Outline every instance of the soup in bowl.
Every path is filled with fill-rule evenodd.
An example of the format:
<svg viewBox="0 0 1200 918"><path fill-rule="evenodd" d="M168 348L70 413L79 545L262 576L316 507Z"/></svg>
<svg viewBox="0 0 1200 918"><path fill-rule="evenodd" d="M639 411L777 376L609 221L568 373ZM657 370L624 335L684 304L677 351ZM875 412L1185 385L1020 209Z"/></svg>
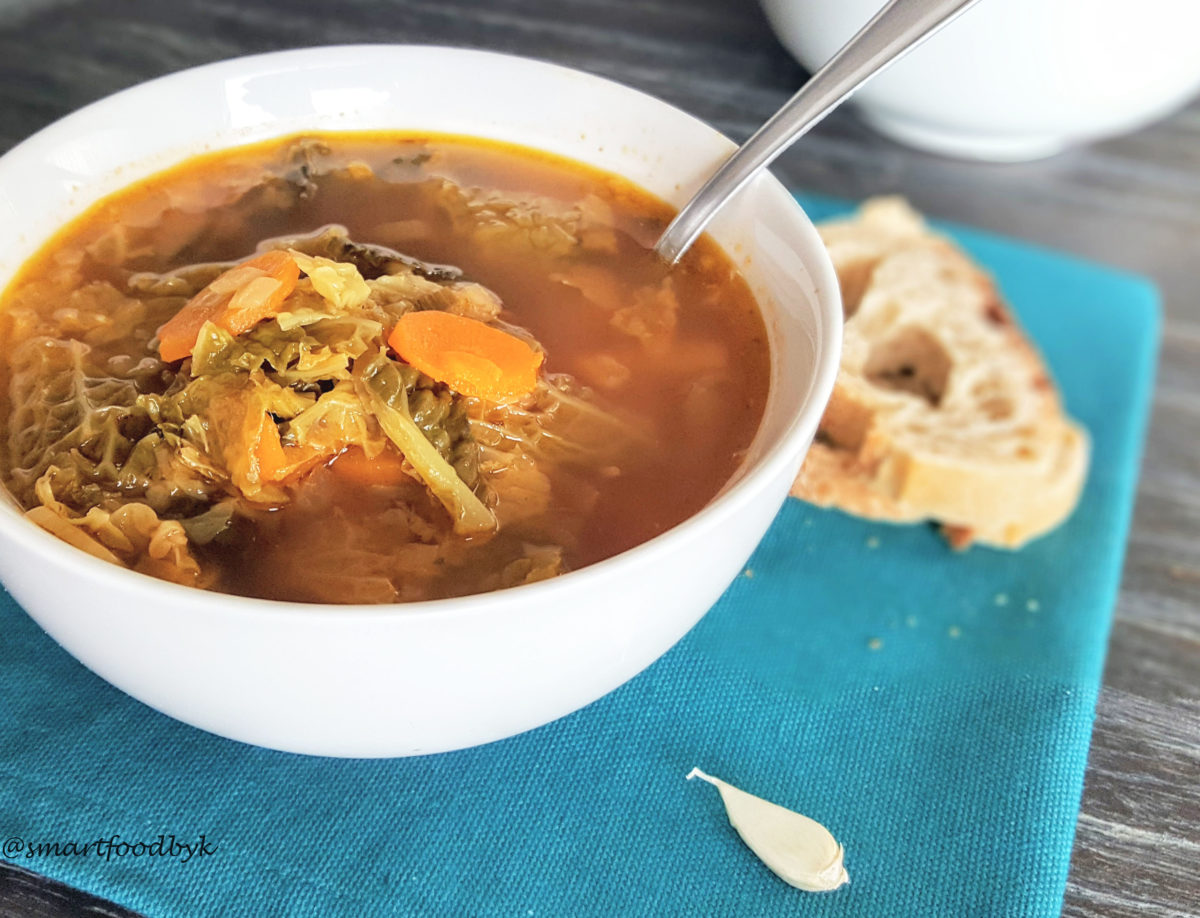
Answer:
<svg viewBox="0 0 1200 918"><path fill-rule="evenodd" d="M677 207L730 151L731 143L681 112L632 90L562 68L499 55L435 48L374 46L285 52L189 70L116 95L57 123L0 159L0 190L8 207L0 323L5 407L0 572L9 591L60 644L108 681L168 715L231 738L290 751L351 756L419 755L487 742L542 724L599 697L644 668L693 626L742 566L783 500L832 388L841 330L836 281L816 233L788 193L767 175L748 188L677 267L662 266L649 248Z"/></svg>

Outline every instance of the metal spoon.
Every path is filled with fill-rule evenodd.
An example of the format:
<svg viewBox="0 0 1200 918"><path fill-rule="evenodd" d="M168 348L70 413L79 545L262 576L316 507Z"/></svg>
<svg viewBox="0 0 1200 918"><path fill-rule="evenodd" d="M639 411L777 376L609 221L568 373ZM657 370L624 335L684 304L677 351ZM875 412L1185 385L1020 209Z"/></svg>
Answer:
<svg viewBox="0 0 1200 918"><path fill-rule="evenodd" d="M672 221L653 248L669 264L674 264L699 236L716 212L757 174L863 84L975 4L979 0L891 0L812 77L806 84L715 172Z"/></svg>

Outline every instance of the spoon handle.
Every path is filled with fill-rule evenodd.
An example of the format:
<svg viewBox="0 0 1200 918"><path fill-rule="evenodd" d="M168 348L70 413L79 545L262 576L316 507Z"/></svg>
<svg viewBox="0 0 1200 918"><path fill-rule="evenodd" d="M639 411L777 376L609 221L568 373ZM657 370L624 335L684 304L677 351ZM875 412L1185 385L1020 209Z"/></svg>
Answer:
<svg viewBox="0 0 1200 918"><path fill-rule="evenodd" d="M677 215L655 245L655 251L670 264L674 264L698 237L718 210L745 184L865 82L975 4L979 0L891 0L804 85L800 90L718 169Z"/></svg>

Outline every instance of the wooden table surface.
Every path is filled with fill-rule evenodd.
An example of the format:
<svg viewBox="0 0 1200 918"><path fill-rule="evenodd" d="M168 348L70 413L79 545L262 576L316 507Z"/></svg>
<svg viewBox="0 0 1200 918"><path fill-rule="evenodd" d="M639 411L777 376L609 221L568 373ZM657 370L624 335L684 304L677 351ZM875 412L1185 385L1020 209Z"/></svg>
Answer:
<svg viewBox="0 0 1200 918"><path fill-rule="evenodd" d="M854 198L900 191L927 213L1063 249L1151 276L1165 296L1165 326L1154 411L1096 724L1064 913L1073 918L1185 918L1200 915L1200 295L1200 106L1195 105L1140 133L1028 165L992 166L951 161L915 152L879 138L846 110L837 112L777 164L776 173L791 186ZM307 0L2 0L0 12L0 147L5 149L78 107L137 82L190 66L242 54L317 44L390 41L452 44L530 55L607 76L664 98L741 141L798 87L805 74L777 44L757 6L747 0L353 0L322 4ZM125 915L131 914L0 862L0 916Z"/></svg>

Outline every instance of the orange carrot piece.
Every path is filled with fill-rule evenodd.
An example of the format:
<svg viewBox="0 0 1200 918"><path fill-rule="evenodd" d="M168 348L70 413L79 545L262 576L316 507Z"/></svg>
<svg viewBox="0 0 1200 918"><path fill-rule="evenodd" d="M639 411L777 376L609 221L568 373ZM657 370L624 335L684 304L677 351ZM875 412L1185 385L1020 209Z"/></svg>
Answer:
<svg viewBox="0 0 1200 918"><path fill-rule="evenodd" d="M269 414L264 413L259 420L260 427L254 448L254 452L257 462L260 482L265 483L276 481L283 477L281 472L288 464L276 424Z"/></svg>
<svg viewBox="0 0 1200 918"><path fill-rule="evenodd" d="M193 350L200 331L204 324L214 318L223 304L222 298L210 294L207 287L188 302L181 310L158 330L160 356L163 361L172 362L189 356Z"/></svg>
<svg viewBox="0 0 1200 918"><path fill-rule="evenodd" d="M405 469L404 460L399 453L391 449L386 449L374 458L368 458L365 452L359 447L351 447L340 454L330 466L330 470L347 480L360 485L371 485L394 486L412 479Z"/></svg>
<svg viewBox="0 0 1200 918"><path fill-rule="evenodd" d="M294 290L300 274L299 265L284 251L270 251L245 263L241 267L254 268L264 272L263 276L252 279L234 293L227 307L218 318L218 323L235 335L248 330L261 321L277 314L283 302Z"/></svg>
<svg viewBox="0 0 1200 918"><path fill-rule="evenodd" d="M405 362L463 395L497 401L519 397L533 390L544 355L521 339L478 320L439 311L431 310L405 313L390 334L388 343Z"/></svg>
<svg viewBox="0 0 1200 918"><path fill-rule="evenodd" d="M264 413L260 422L260 429L255 449L261 484L279 483L308 470L317 464L324 457L321 452L311 447L283 446L275 423L270 415Z"/></svg>
<svg viewBox="0 0 1200 918"><path fill-rule="evenodd" d="M173 317L158 330L160 358L170 362L190 356L204 323L211 321L236 335L248 330L260 321L278 313L283 301L294 289L299 276L299 267L287 252L273 250L261 254L225 271L199 292Z"/></svg>

